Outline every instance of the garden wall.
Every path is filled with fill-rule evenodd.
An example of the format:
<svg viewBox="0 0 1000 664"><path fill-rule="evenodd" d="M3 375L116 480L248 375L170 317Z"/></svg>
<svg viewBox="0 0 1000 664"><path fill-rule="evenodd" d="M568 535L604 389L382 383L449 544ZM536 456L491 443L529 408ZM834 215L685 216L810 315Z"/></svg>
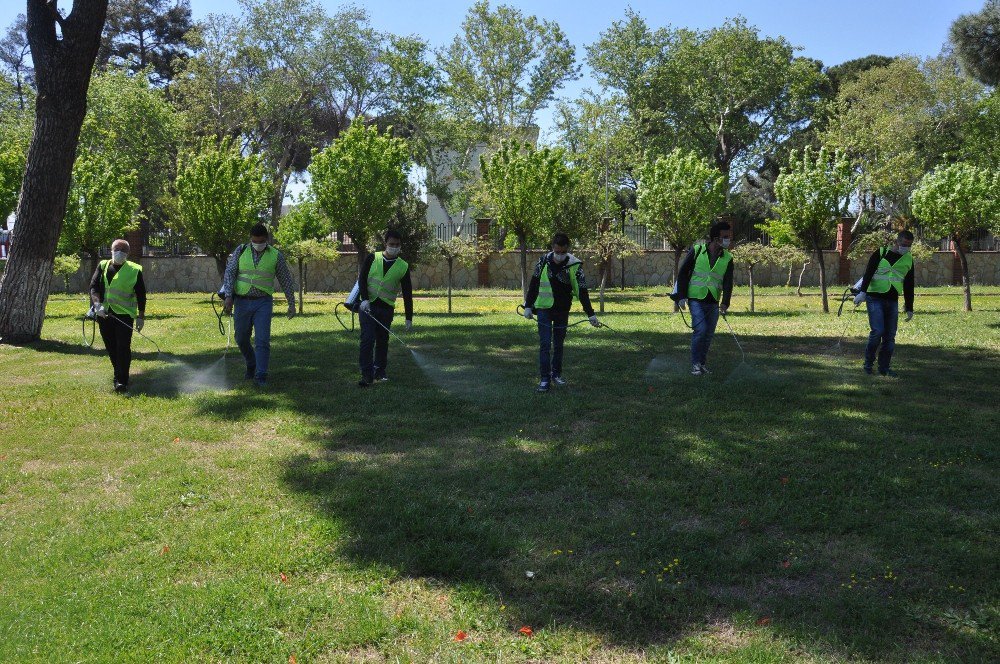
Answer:
<svg viewBox="0 0 1000 664"><path fill-rule="evenodd" d="M153 292L213 292L221 283L214 260L205 256L182 256L178 257L145 257L141 259L146 287ZM496 288L520 288L519 253L499 252L490 255L486 268L454 266L454 284L456 288L473 288L480 285L480 276L488 277L488 286ZM671 282L675 254L668 251L650 251L625 260L625 280L627 286L668 286ZM357 266L356 254L346 252L335 262L315 262L308 267L307 280L308 290L314 292L340 292L349 290L354 282ZM919 286L950 285L956 283L955 258L952 252L936 252L929 259L916 262L916 279ZM1000 252L976 252L968 254L971 280L976 284L1000 285ZM413 271L414 287L418 289L445 288L447 269L444 260L416 266ZM787 267L755 267L754 282L763 286L784 285L789 277ZM835 251L825 253L828 283L838 284L839 254ZM88 286L90 275L87 268L83 268L71 279L70 288L80 293ZM810 262L803 279L803 285L814 287L819 285L819 268ZM594 261L584 260L584 270L591 288L597 288L597 271ZM852 282L861 277L866 261L852 261L849 266ZM747 269L737 265L736 282L741 286L747 284ZM529 273L543 252L528 252ZM50 288L54 292L63 291L62 279L53 277ZM615 261L613 271L616 286L621 279L621 262ZM792 271L792 284L797 283L800 265ZM297 266L291 265L294 277L298 279Z"/></svg>

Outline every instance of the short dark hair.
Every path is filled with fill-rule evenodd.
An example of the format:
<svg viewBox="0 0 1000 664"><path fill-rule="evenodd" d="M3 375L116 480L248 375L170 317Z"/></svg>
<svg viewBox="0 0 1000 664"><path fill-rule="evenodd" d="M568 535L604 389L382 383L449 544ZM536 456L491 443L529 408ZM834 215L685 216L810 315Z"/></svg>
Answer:
<svg viewBox="0 0 1000 664"><path fill-rule="evenodd" d="M559 246L564 246L568 247L570 245L570 241L568 235L564 233L555 233L552 238L551 244Z"/></svg>
<svg viewBox="0 0 1000 664"><path fill-rule="evenodd" d="M897 236L897 240L904 240L914 241L915 237L911 231L907 230L901 230Z"/></svg>
<svg viewBox="0 0 1000 664"><path fill-rule="evenodd" d="M711 240L720 237L722 231L726 231L731 230L731 226L728 222L724 221L719 221L711 224L709 236Z"/></svg>
<svg viewBox="0 0 1000 664"><path fill-rule="evenodd" d="M269 233L268 228L262 223L258 223L252 227L250 234L253 237L268 237Z"/></svg>
<svg viewBox="0 0 1000 664"><path fill-rule="evenodd" d="M389 229L384 233L383 240L384 242L388 242L389 239L398 239L401 243L403 238L400 232L394 229Z"/></svg>

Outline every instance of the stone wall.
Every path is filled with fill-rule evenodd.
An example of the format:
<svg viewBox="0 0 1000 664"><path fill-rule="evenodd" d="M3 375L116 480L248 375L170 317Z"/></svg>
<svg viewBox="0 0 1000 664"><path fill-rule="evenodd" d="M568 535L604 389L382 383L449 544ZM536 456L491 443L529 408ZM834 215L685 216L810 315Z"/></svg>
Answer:
<svg viewBox="0 0 1000 664"><path fill-rule="evenodd" d="M146 257L141 259L146 287L152 292L214 292L221 284L214 259L204 256ZM336 261L311 263L308 268L307 279L308 290L314 292L345 292L353 286L357 268L357 254L345 253ZM625 260L626 285L631 286L666 286L670 284L675 255L668 251L651 251ZM916 262L916 281L919 286L949 285L953 283L954 253L937 251L931 258ZM516 252L496 252L489 257L490 288L520 288L520 255ZM968 254L971 281L976 284L1000 286L1000 252L976 252ZM447 266L443 260L415 266L412 276L414 287L421 290L446 287ZM785 285L788 275L787 268L769 266L755 268L754 283L762 286ZM455 265L452 283L457 288L475 288L478 284L478 268ZM84 267L70 280L71 291L82 292L88 287L90 277L89 261L84 261ZM838 255L834 250L825 253L827 280L831 285L837 283ZM590 287L597 288L597 265L592 259L584 258L584 268ZM803 285L814 287L819 285L819 268L810 262L803 279ZM850 271L852 282L860 278L865 268L865 261L852 261ZM745 285L749 282L746 268L737 265L735 278L738 285ZM51 292L61 292L64 286L61 278L53 277L50 286ZM528 254L529 274L542 252L534 251ZM615 285L620 281L621 263L615 260L613 269ZM792 283L796 284L801 266L793 268ZM298 268L292 263L291 268L297 284Z"/></svg>

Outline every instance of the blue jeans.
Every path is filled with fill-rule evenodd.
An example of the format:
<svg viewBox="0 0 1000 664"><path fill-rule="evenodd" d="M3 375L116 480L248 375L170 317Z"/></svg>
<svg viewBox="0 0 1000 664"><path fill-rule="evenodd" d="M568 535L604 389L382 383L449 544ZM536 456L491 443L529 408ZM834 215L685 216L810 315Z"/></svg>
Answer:
<svg viewBox="0 0 1000 664"><path fill-rule="evenodd" d="M707 363L707 356L716 328L720 315L718 302L688 299L691 316L691 323L693 330L691 345L691 352L692 364L702 365Z"/></svg>
<svg viewBox="0 0 1000 664"><path fill-rule="evenodd" d="M562 376L562 367L564 343L567 331L569 312L555 312L545 309L535 311L537 319L540 345L539 362L541 380L548 381L552 376Z"/></svg>
<svg viewBox="0 0 1000 664"><path fill-rule="evenodd" d="M366 381L386 377L389 335L387 329L391 329L394 313L393 309L373 303L369 313L359 313L360 326L361 330L359 364L362 376Z"/></svg>
<svg viewBox="0 0 1000 664"><path fill-rule="evenodd" d="M255 378L266 378L269 364L271 323L273 308L273 297L251 298L236 297L234 307L234 333L236 342L246 362L248 374L254 374ZM254 333L255 343L251 345L251 332Z"/></svg>
<svg viewBox="0 0 1000 664"><path fill-rule="evenodd" d="M876 361L876 352L878 349L878 370L883 373L889 370L891 360L895 344L895 338L898 322L898 302L869 296L867 300L867 308L869 323L871 329L865 353L865 367L871 368Z"/></svg>

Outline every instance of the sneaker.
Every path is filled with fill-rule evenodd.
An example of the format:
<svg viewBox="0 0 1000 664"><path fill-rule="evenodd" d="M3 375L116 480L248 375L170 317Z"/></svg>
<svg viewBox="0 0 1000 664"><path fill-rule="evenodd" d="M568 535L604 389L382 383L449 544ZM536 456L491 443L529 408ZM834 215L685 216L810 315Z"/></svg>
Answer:
<svg viewBox="0 0 1000 664"><path fill-rule="evenodd" d="M691 375L700 376L704 374L703 370L701 365L697 364L692 364Z"/></svg>
<svg viewBox="0 0 1000 664"><path fill-rule="evenodd" d="M550 382L547 380L542 380L536 389L536 392L543 393L548 392L550 388Z"/></svg>
<svg viewBox="0 0 1000 664"><path fill-rule="evenodd" d="M376 374L374 378L374 382L379 383L388 382L389 380L386 374Z"/></svg>
<svg viewBox="0 0 1000 664"><path fill-rule="evenodd" d="M372 384L372 380L366 377L362 377L357 384L361 388L366 388Z"/></svg>
<svg viewBox="0 0 1000 664"><path fill-rule="evenodd" d="M706 375L711 373L711 372L708 367L704 364L699 364L702 374Z"/></svg>
<svg viewBox="0 0 1000 664"><path fill-rule="evenodd" d="M868 365L864 365L863 369L864 373L868 375L872 375L873 374L873 370L872 366Z"/></svg>
<svg viewBox="0 0 1000 664"><path fill-rule="evenodd" d="M267 387L267 380L266 376L261 376L253 378L255 386L259 388L263 388Z"/></svg>
<svg viewBox="0 0 1000 664"><path fill-rule="evenodd" d="M881 368L878 375L887 377L894 378L898 377L898 374L894 371L890 369L883 370Z"/></svg>
<svg viewBox="0 0 1000 664"><path fill-rule="evenodd" d="M245 372L245 380L254 380L256 373L256 367L248 367Z"/></svg>
<svg viewBox="0 0 1000 664"><path fill-rule="evenodd" d="M121 383L115 380L114 385L114 391L117 393L125 393L127 390L127 384Z"/></svg>
<svg viewBox="0 0 1000 664"><path fill-rule="evenodd" d="M563 377L559 376L553 376L551 380L557 386L563 386L567 385L567 381Z"/></svg>

